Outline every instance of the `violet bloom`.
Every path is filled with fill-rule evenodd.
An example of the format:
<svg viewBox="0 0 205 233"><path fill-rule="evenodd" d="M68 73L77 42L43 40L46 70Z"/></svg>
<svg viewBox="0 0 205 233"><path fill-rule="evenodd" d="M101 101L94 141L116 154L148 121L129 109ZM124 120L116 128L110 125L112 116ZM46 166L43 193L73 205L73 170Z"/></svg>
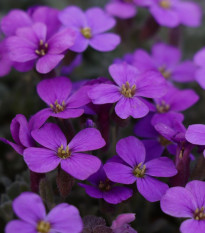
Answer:
<svg viewBox="0 0 205 233"><path fill-rule="evenodd" d="M162 211L169 215L176 217L183 218L190 218L182 223L179 230L183 233L204 233L205 225L205 182L196 180L189 182L185 187L176 187L170 188L162 198L161 201L161 207Z"/></svg>
<svg viewBox="0 0 205 233"><path fill-rule="evenodd" d="M65 77L55 77L57 78L47 79L43 80L38 84L37 89L38 94L40 97L49 107L44 109L40 111L35 115L35 119L39 121L39 125L43 125L50 116L63 119L74 118L81 116L84 112L82 107L90 102L90 99L88 98L87 91L89 90L89 86L83 86L76 91L71 95L72 85L71 81Z"/></svg>
<svg viewBox="0 0 205 233"><path fill-rule="evenodd" d="M91 89L89 93L89 96L94 104L100 104L113 103L117 102L115 109L116 114L121 118L125 119L131 116L135 118L139 118L143 117L148 114L149 110L148 106L143 102L140 97L154 98L163 96L166 92L166 86L165 82L157 72L151 72L153 71L142 73L140 74L136 68L125 63L123 64L114 64L109 67L109 71L116 84L100 84Z"/></svg>
<svg viewBox="0 0 205 233"><path fill-rule="evenodd" d="M117 217L112 223L111 229L113 230L113 233L136 233L138 232L134 230L129 224L131 222L135 220L135 214L133 213L124 213L126 214L121 214L117 216Z"/></svg>
<svg viewBox="0 0 205 233"><path fill-rule="evenodd" d="M75 36L75 32L71 29L65 29L58 32L51 37L48 37L46 24L40 23L36 23L29 27L18 28L15 36L12 36L7 39L7 44L9 51L10 60L21 63L30 62L33 66L36 62L36 70L40 73L47 73L54 69L64 57L64 52L74 44Z"/></svg>
<svg viewBox="0 0 205 233"><path fill-rule="evenodd" d="M187 141L191 143L196 145L200 145L204 146L205 144L205 125L199 124L193 124L195 125L190 125L187 130L185 136ZM204 151L204 158L205 156L205 149Z"/></svg>
<svg viewBox="0 0 205 233"><path fill-rule="evenodd" d="M5 233L12 233L16 232L29 233L71 233L80 233L83 228L83 224L78 209L75 207L66 203L63 203L56 206L46 215L46 209L44 205L42 200L39 195L29 192L24 192L13 201L13 208L15 213L20 219L11 221L7 224L5 229Z"/></svg>
<svg viewBox="0 0 205 233"><path fill-rule="evenodd" d="M21 155L23 155L23 151L27 148L35 145L35 142L31 136L31 131L40 127L37 120L36 122L34 118L31 118L28 123L27 120L24 115L20 114L19 114L15 116L10 125L10 129L14 142L12 142L4 138L0 138L0 142L1 141L11 146L15 151Z"/></svg>
<svg viewBox="0 0 205 233"><path fill-rule="evenodd" d="M141 71L154 70L158 70L163 76L166 80L170 81L183 82L187 82L194 81L195 79L196 66L195 65L192 61L188 60L184 61L185 62L180 62L182 56L181 52L178 48L162 43L156 43L152 48L151 55L150 55L145 51L141 49L136 50L134 54L133 53L132 63L135 67Z"/></svg>
<svg viewBox="0 0 205 233"><path fill-rule="evenodd" d="M10 72L12 65L12 63L10 59L9 59L7 46L6 45L6 40L2 40L1 42L0 40L0 77L2 77L6 75Z"/></svg>
<svg viewBox="0 0 205 233"><path fill-rule="evenodd" d="M89 45L96 50L104 52L114 50L120 42L120 37L113 33L107 33L106 31L112 29L115 24L115 20L101 9L96 7L88 9L85 13L79 8L74 6L70 6L72 7L68 7L61 12L60 11L59 18L60 20L65 27L73 29L77 35L74 45L69 49L75 52L84 52Z"/></svg>
<svg viewBox="0 0 205 233"><path fill-rule="evenodd" d="M181 24L183 24L190 27L197 27L201 25L202 12L198 4L194 3L190 1L174 0L146 0L140 1L142 0L136 0L136 3L142 6L148 7L150 11L150 12L155 19L160 25L168 27L175 27Z"/></svg>
<svg viewBox="0 0 205 233"><path fill-rule="evenodd" d="M175 168L174 164L169 158L165 157L158 158L145 162L146 156L145 148L142 142L138 139L132 136L122 139L117 143L116 148L117 153L124 163L116 162L108 162L104 167L106 173L108 177L111 181L120 183L125 184L131 184L136 182L138 190L142 196L146 199L151 202L159 201L169 187L168 185L152 177L154 176L161 177L170 177L176 175L177 171Z"/></svg>
<svg viewBox="0 0 205 233"><path fill-rule="evenodd" d="M101 161L95 156L87 154L81 152L99 149L105 145L105 142L98 130L93 128L89 128L82 130L68 143L65 136L58 126L52 123L47 123L41 128L37 130L31 132L32 137L42 146L41 148L31 147L24 150L24 159L28 166L30 170L39 173L43 173L53 171L57 166L61 165L61 168L76 179L84 180L94 173L99 169L101 165Z"/></svg>
<svg viewBox="0 0 205 233"><path fill-rule="evenodd" d="M194 60L195 64L199 67L198 68L196 72L196 80L203 89L205 89L205 66L203 60L204 62L205 56L205 48L202 48L201 50L197 52L194 58Z"/></svg>
<svg viewBox="0 0 205 233"><path fill-rule="evenodd" d="M117 204L131 197L133 192L132 189L126 187L114 186L114 183L110 181L107 177L103 167L102 165L101 168L94 174L88 178L88 180L92 185L93 186L80 183L79 185L84 188L85 188L87 194L92 197L95 198L102 198L107 202L113 204Z"/></svg>
<svg viewBox="0 0 205 233"><path fill-rule="evenodd" d="M113 16L124 19L131 18L135 16L137 12L136 5L134 2L134 0L110 0L110 1L106 6L106 8L105 8L108 13Z"/></svg>

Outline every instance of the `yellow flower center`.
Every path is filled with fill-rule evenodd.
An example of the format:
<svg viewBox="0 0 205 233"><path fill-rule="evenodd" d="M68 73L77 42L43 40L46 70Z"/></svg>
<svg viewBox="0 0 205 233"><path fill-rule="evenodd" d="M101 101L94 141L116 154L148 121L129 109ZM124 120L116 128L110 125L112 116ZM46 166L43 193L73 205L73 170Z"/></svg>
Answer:
<svg viewBox="0 0 205 233"><path fill-rule="evenodd" d="M62 104L59 104L57 99L54 104L55 105L51 104L50 105L50 106L54 113L58 113L64 111L65 107L65 101L62 101Z"/></svg>
<svg viewBox="0 0 205 233"><path fill-rule="evenodd" d="M40 56L44 56L47 52L48 48L48 43L44 43L43 39L42 41L41 39L39 43L38 49L35 50L35 53Z"/></svg>
<svg viewBox="0 0 205 233"><path fill-rule="evenodd" d="M194 213L194 219L197 220L205 220L205 210L204 212L205 208L203 207L200 208L202 209L197 208Z"/></svg>
<svg viewBox="0 0 205 233"><path fill-rule="evenodd" d="M161 0L160 2L160 6L165 9L170 9L171 5L171 4L170 0Z"/></svg>
<svg viewBox="0 0 205 233"><path fill-rule="evenodd" d="M101 191L109 191L111 188L110 180L108 178L104 181L100 181L99 185L98 186Z"/></svg>
<svg viewBox="0 0 205 233"><path fill-rule="evenodd" d="M61 147L58 148L58 152L57 153L58 157L63 158L61 159L65 159L69 157L70 157L71 153L69 150L69 146L66 146L65 150L62 144Z"/></svg>
<svg viewBox="0 0 205 233"><path fill-rule="evenodd" d="M140 177L140 178L144 177L146 168L146 165L143 165L142 167L142 162L140 163L134 168L133 173L136 177Z"/></svg>
<svg viewBox="0 0 205 233"><path fill-rule="evenodd" d="M160 67L159 70L161 74L162 74L165 79L169 79L171 76L171 72L167 71L165 67Z"/></svg>
<svg viewBox="0 0 205 233"><path fill-rule="evenodd" d="M170 107L170 105L169 104L165 104L167 103L163 100L162 99L161 103L156 105L157 111L160 113L165 113L169 111Z"/></svg>
<svg viewBox="0 0 205 233"><path fill-rule="evenodd" d="M132 87L130 87L130 85L128 81L126 83L122 85L121 90L121 94L128 98L131 98L135 95L136 91L136 85L132 85Z"/></svg>
<svg viewBox="0 0 205 233"><path fill-rule="evenodd" d="M92 37L91 28L87 27L83 28L81 30L82 35L86 38L89 39Z"/></svg>
<svg viewBox="0 0 205 233"><path fill-rule="evenodd" d="M39 223L38 221L37 228L36 229L38 233L49 233L51 228L50 223L49 222L41 221Z"/></svg>

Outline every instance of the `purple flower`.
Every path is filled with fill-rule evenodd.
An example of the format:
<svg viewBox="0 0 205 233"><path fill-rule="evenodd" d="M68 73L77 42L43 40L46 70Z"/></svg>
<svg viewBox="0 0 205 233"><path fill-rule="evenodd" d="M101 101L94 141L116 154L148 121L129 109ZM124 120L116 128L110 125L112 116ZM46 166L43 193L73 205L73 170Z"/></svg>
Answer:
<svg viewBox="0 0 205 233"><path fill-rule="evenodd" d="M140 97L154 98L163 96L166 92L166 86L165 82L157 72L151 72L153 71L142 73L140 74L136 68L125 63L123 64L114 64L109 67L109 71L116 84L100 84L89 91L89 96L94 104L117 103L115 107L115 112L120 118L125 119L131 116L135 118L140 118L148 114L149 110L148 106L146 105Z"/></svg>
<svg viewBox="0 0 205 233"><path fill-rule="evenodd" d="M108 13L113 16L124 19L131 18L135 16L137 12L136 7L136 3L135 5L134 0L111 0L106 6L106 8L105 8Z"/></svg>
<svg viewBox="0 0 205 233"><path fill-rule="evenodd" d="M10 127L10 129L14 142L12 142L4 138L0 138L1 141L5 143L10 145L15 151L21 155L23 155L23 151L27 148L35 145L35 143L32 137L31 136L31 131L40 127L38 123L33 117L27 123L27 120L24 115L20 114L18 114L12 121Z"/></svg>
<svg viewBox="0 0 205 233"><path fill-rule="evenodd" d="M133 213L125 213L127 214L122 214L117 216L117 217L112 223L111 229L112 229L114 233L136 233L138 232L134 230L129 224L131 222L135 220L135 214Z"/></svg>
<svg viewBox="0 0 205 233"><path fill-rule="evenodd" d="M180 231L183 233L204 233L205 225L205 182L196 180L189 182L185 187L176 187L170 188L162 198L161 201L161 207L162 211L169 215L176 217L182 218L190 218L181 224Z"/></svg>
<svg viewBox="0 0 205 233"><path fill-rule="evenodd" d="M83 228L83 224L78 209L75 207L66 203L63 203L56 206L46 215L46 209L44 205L42 200L39 195L29 192L24 192L13 201L13 207L15 214L21 219L17 220L13 220L8 223L5 229L5 233L12 233L16 232L29 233L71 233L80 233Z"/></svg>
<svg viewBox="0 0 205 233"><path fill-rule="evenodd" d="M59 14L59 18L62 23L65 27L73 29L77 35L74 45L69 49L76 52L84 52L89 45L96 50L104 52L114 50L120 42L120 37L113 33L105 33L106 31L111 29L115 24L115 20L112 17L108 15L101 9L96 7L88 9L85 13L79 8L74 6L72 6L65 9Z"/></svg>
<svg viewBox="0 0 205 233"><path fill-rule="evenodd" d="M116 162L108 162L104 167L106 173L108 177L111 181L120 183L125 184L131 184L136 182L138 190L142 196L144 196L148 201L152 202L159 201L168 188L168 185L152 177L154 176L161 177L170 177L176 175L177 171L176 170L173 162L169 158L165 157L158 158L145 162L146 156L145 148L142 142L136 138L132 136L122 139L117 143L116 148L117 153L124 163Z"/></svg>
<svg viewBox="0 0 205 233"><path fill-rule="evenodd" d="M32 137L43 147L39 148L33 147L27 148L24 152L24 159L28 166L30 170L40 173L48 172L53 170L59 165L61 165L61 168L76 179L84 180L94 173L99 169L101 165L101 161L95 156L87 154L81 152L99 149L105 145L105 142L98 130L93 128L89 128L82 130L68 143L66 138L58 126L52 123L46 123L41 129L35 130L31 132Z"/></svg>
<svg viewBox="0 0 205 233"><path fill-rule="evenodd" d="M71 81L65 77L57 77L50 79L46 79L40 82L37 87L37 92L40 97L49 107L44 109L40 111L34 116L36 120L38 120L40 125L43 125L50 116L65 119L71 118L75 118L81 116L84 112L82 107L90 102L90 99L88 98L87 91L91 88L88 86L83 86L76 91L71 95L72 85Z"/></svg>
<svg viewBox="0 0 205 233"><path fill-rule="evenodd" d="M9 58L8 53L8 49L6 45L6 40L2 40L1 42L0 40L0 77L2 77L6 75L10 72L12 65L12 63L10 59Z"/></svg>
<svg viewBox="0 0 205 233"><path fill-rule="evenodd" d="M205 88L205 66L203 60L204 62L205 56L205 48L202 48L201 50L197 52L194 58L194 60L195 64L199 67L198 68L196 72L196 80L204 90Z"/></svg>
<svg viewBox="0 0 205 233"><path fill-rule="evenodd" d="M126 187L114 186L114 183L110 181L107 177L103 167L102 165L101 168L94 174L88 178L88 180L92 185L92 186L84 184L78 184L82 187L85 188L87 194L92 197L95 198L102 198L107 202L113 204L117 204L131 197L133 192L132 189Z"/></svg>
<svg viewBox="0 0 205 233"><path fill-rule="evenodd" d="M194 81L195 79L195 75L196 67L194 63L192 61L188 60L185 61L180 63L181 57L182 56L181 52L178 48L162 43L156 43L152 48L152 52L151 56L145 51L141 49L136 50L134 54L133 53L132 63L135 67L141 71L153 70L157 70L160 71L164 78L169 81L172 80L178 82L187 82Z"/></svg>
<svg viewBox="0 0 205 233"><path fill-rule="evenodd" d="M193 144L198 145L203 145L204 147L205 143L205 125L199 124L193 124L195 125L190 125L187 130L185 136L187 141ZM205 156L205 149L204 151L204 158Z"/></svg>
<svg viewBox="0 0 205 233"><path fill-rule="evenodd" d="M48 37L47 28L46 24L40 23L36 23L29 27L21 27L16 30L16 35L12 36L7 39L7 44L9 51L10 60L21 63L30 62L33 66L36 61L36 68L39 73L47 73L54 69L64 57L64 52L74 44L75 36L75 32L71 29L65 29L58 32L51 37Z"/></svg>
<svg viewBox="0 0 205 233"><path fill-rule="evenodd" d="M171 27L175 27L179 25L179 24L183 24L190 27L197 27L201 25L202 12L198 4L194 3L190 1L174 0L146 0L142 2L141 0L136 0L139 5L144 6L149 8L150 12L158 23L163 26Z"/></svg>

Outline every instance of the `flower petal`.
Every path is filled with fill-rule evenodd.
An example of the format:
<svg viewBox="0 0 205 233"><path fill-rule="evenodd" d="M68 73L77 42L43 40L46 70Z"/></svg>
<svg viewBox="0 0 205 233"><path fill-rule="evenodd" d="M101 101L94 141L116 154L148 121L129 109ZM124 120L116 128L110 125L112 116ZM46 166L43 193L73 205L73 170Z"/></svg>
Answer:
<svg viewBox="0 0 205 233"><path fill-rule="evenodd" d="M204 221L199 221L192 219L190 219L185 221L181 224L180 229L181 233L202 233L204 232L204 228L205 226Z"/></svg>
<svg viewBox="0 0 205 233"><path fill-rule="evenodd" d="M199 124L193 124L195 125L190 125L187 130L185 136L186 140L193 144L200 145L205 145L205 125Z"/></svg>
<svg viewBox="0 0 205 233"><path fill-rule="evenodd" d="M102 198L103 196L103 195L102 191L98 190L100 189L94 186L84 184L80 183L82 184L78 184L82 187L83 187L88 195L94 198Z"/></svg>
<svg viewBox="0 0 205 233"><path fill-rule="evenodd" d="M5 229L5 233L12 233L16 232L27 233L36 233L36 226L33 225L23 221L19 220L13 220L11 221L7 224Z"/></svg>

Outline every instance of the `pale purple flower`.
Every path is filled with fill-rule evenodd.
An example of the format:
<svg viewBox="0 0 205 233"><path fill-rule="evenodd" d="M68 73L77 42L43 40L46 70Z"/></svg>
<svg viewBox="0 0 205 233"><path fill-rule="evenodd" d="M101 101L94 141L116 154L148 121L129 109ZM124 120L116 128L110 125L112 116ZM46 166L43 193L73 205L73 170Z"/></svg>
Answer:
<svg viewBox="0 0 205 233"><path fill-rule="evenodd" d="M205 182L196 180L189 182L185 187L176 187L170 188L162 198L161 201L161 207L162 211L169 215L176 217L183 218L189 218L183 222L180 227L180 231L183 233L204 233L205 225Z"/></svg>
<svg viewBox="0 0 205 233"><path fill-rule="evenodd" d="M43 101L49 106L35 114L36 121L39 121L39 125L43 125L48 118L50 117L63 118L61 119L75 118L81 116L84 112L83 106L87 104L91 101L88 96L87 93L90 88L89 86L83 86L79 88L71 94L72 88L72 84L69 78L63 77L54 77L56 78L42 80L37 86L37 90L38 94Z"/></svg>
<svg viewBox="0 0 205 233"><path fill-rule="evenodd" d="M13 64L8 55L8 49L6 45L6 41L5 39L1 41L0 42L0 77L2 77L6 75L10 72L12 65Z"/></svg>
<svg viewBox="0 0 205 233"><path fill-rule="evenodd" d="M203 61L204 61L205 57L205 48L202 48L201 50L197 52L194 58L194 60L195 64L199 67L198 68L196 72L196 80L204 90L205 88L205 65Z"/></svg>
<svg viewBox="0 0 205 233"><path fill-rule="evenodd" d="M182 56L181 52L178 48L162 43L156 43L152 48L151 55L150 55L145 51L141 49L136 50L132 58L132 62L131 64L141 71L154 70L158 70L163 76L166 80L170 81L183 82L187 82L194 81L195 79L196 66L191 60L187 60L182 62L180 62Z"/></svg>
<svg viewBox="0 0 205 233"><path fill-rule="evenodd" d="M168 27L175 27L181 24L191 27L196 27L200 26L202 17L202 11L198 4L195 3L191 1L175 0L136 0L136 3L142 6L148 7L150 12L155 19L160 25Z"/></svg>
<svg viewBox="0 0 205 233"><path fill-rule="evenodd" d="M116 84L100 84L91 89L88 95L93 100L91 101L95 104L117 103L115 107L115 112L120 118L125 119L131 116L135 118L139 118L143 117L148 114L149 110L148 106L146 105L140 97L154 98L163 96L167 92L166 85L164 80L158 72L151 71L142 73L140 73L136 68L125 63L121 64L114 64L109 67L109 71Z"/></svg>
<svg viewBox="0 0 205 233"><path fill-rule="evenodd" d="M135 220L135 214L133 213L124 213L126 214L121 214L117 216L117 217L112 223L111 229L113 230L113 233L136 233L138 232L134 230L129 224L131 222Z"/></svg>
<svg viewBox="0 0 205 233"><path fill-rule="evenodd" d="M103 166L101 166L101 168L94 174L88 178L88 181L93 185L81 184L83 183L79 184L81 187L85 188L87 194L92 197L95 198L102 198L107 202L113 204L117 204L131 197L133 192L132 189L125 187L120 186L116 186L113 182L108 179L104 170Z"/></svg>
<svg viewBox="0 0 205 233"><path fill-rule="evenodd" d="M170 177L176 175L177 171L173 163L170 159L166 157L162 157L151 160L145 162L146 158L146 153L145 148L142 142L138 139L132 136L119 140L116 146L116 152L123 162L109 162L103 166L108 177L111 181L120 183L125 184L131 184L136 182L139 193L146 199L151 202L159 201L169 187L168 185L154 178L155 176L160 177Z"/></svg>
<svg viewBox="0 0 205 233"><path fill-rule="evenodd" d="M16 30L16 35L12 36L7 39L7 44L11 61L22 63L29 62L34 66L36 62L36 70L40 73L47 73L54 69L64 57L64 52L74 44L75 36L75 32L71 29L65 29L58 32L51 37L48 36L48 31L46 25L42 23L36 23L29 27L21 27Z"/></svg>
<svg viewBox="0 0 205 233"><path fill-rule="evenodd" d="M134 17L137 13L136 4L133 2L136 0L110 0L106 6L105 8L108 13L113 16L124 19L130 18Z"/></svg>
<svg viewBox="0 0 205 233"><path fill-rule="evenodd" d="M16 232L27 233L70 233L80 233L83 228L83 223L77 208L73 206L66 203L62 203L56 206L46 215L46 209L44 205L42 200L39 195L29 192L24 192L13 201L13 208L15 213L19 218L19 220L12 220L7 224L5 229L5 233L12 233Z"/></svg>
<svg viewBox="0 0 205 233"><path fill-rule="evenodd" d="M94 173L99 169L101 165L101 161L95 156L85 153L85 151L89 151L98 149L104 146L105 142L98 130L93 128L89 128L82 130L68 143L66 137L58 126L52 123L48 123L39 129L35 130L31 132L32 137L42 146L41 148L33 147L27 148L24 152L24 159L28 166L30 170L35 172L40 173L48 172L53 170L60 165L62 169L72 176L77 179L84 180Z"/></svg>
<svg viewBox="0 0 205 233"><path fill-rule="evenodd" d="M120 42L120 37L113 33L108 33L106 32L115 26L115 20L101 9L96 7L88 9L85 13L79 8L75 6L70 6L65 9L59 14L59 18L62 23L65 27L73 29L77 35L74 45L69 49L76 52L81 52L85 51L88 46L90 46L96 50L104 52L114 50Z"/></svg>

